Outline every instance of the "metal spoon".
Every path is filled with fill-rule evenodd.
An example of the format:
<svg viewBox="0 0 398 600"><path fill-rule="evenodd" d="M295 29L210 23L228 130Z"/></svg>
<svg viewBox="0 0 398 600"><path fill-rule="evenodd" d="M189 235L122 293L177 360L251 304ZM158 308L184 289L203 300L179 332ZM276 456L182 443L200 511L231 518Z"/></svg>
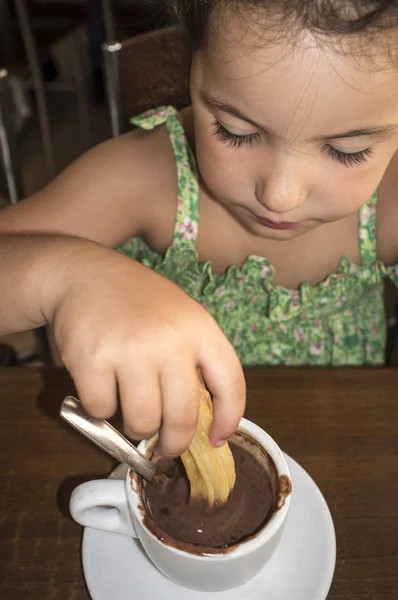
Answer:
<svg viewBox="0 0 398 600"><path fill-rule="evenodd" d="M128 465L131 469L156 486L159 490L164 491L170 479L152 462L144 456L119 432L109 423L105 420L98 419L91 416L84 409L79 400L72 396L68 396L63 400L60 410L61 417L103 450L119 461Z"/></svg>

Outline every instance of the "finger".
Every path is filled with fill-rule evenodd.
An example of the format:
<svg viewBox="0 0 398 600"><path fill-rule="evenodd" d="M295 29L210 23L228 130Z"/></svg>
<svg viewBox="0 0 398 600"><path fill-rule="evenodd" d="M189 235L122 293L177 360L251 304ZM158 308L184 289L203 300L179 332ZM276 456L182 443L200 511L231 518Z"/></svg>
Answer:
<svg viewBox="0 0 398 600"><path fill-rule="evenodd" d="M215 446L219 446L225 443L236 430L244 413L246 402L246 386L242 366L233 348L225 337L223 336L216 340L205 342L202 354L199 358L199 363L205 383L212 395L213 401L213 420L209 435L211 443Z"/></svg>
<svg viewBox="0 0 398 600"><path fill-rule="evenodd" d="M158 372L152 367L136 364L133 368L124 366L118 370L117 374L119 389L120 401L122 410L124 426L127 434L134 440L138 440L150 438L159 430L161 423L161 398Z"/></svg>
<svg viewBox="0 0 398 600"><path fill-rule="evenodd" d="M175 361L165 366L161 375L162 410L163 416L158 445L158 453L165 457L180 456L188 447L194 436L197 425L199 403L198 382L194 360L187 362L179 362Z"/></svg>
<svg viewBox="0 0 398 600"><path fill-rule="evenodd" d="M113 369L96 368L83 362L77 368L69 370L74 382L78 396L83 406L91 416L101 419L107 419L111 417L115 414L117 407L117 399L116 378Z"/></svg>

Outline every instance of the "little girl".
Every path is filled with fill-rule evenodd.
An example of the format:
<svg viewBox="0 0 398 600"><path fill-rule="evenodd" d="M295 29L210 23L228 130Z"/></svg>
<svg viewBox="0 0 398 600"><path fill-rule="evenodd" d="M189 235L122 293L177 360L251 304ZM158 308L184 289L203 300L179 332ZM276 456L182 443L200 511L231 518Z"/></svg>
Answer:
<svg viewBox="0 0 398 600"><path fill-rule="evenodd" d="M233 432L244 410L245 391L241 365L375 365L383 363L386 332L383 301L383 280L387 277L398 283L398 74L398 2L394 0L213 0L177 1L171 2L192 42L191 105L179 114L171 107L163 107L133 119L140 129L91 150L39 193L0 214L1 281L0 334L50 324L63 361L73 378L82 402L93 415L106 418L114 412L119 393L126 426L133 438L147 437L160 429L160 452L167 456L182 453L192 438L197 418L196 366L200 367L214 398L215 417L210 439L218 446Z"/></svg>

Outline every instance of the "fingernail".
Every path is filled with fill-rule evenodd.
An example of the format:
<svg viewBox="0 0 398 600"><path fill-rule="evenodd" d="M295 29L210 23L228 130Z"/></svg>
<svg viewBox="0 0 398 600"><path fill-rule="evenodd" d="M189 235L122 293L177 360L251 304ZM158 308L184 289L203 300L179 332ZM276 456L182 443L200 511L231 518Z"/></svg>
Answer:
<svg viewBox="0 0 398 600"><path fill-rule="evenodd" d="M219 440L216 444L216 446L217 448L222 446L228 441L226 440Z"/></svg>

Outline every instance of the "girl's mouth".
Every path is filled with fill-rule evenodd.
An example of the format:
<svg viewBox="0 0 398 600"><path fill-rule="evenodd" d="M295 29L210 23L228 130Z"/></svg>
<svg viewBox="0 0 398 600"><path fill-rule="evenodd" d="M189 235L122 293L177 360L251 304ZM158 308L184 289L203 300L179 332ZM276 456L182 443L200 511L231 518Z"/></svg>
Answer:
<svg viewBox="0 0 398 600"><path fill-rule="evenodd" d="M263 226L274 229L291 229L297 226L297 223L293 222L276 222L263 218L257 217L257 219Z"/></svg>

